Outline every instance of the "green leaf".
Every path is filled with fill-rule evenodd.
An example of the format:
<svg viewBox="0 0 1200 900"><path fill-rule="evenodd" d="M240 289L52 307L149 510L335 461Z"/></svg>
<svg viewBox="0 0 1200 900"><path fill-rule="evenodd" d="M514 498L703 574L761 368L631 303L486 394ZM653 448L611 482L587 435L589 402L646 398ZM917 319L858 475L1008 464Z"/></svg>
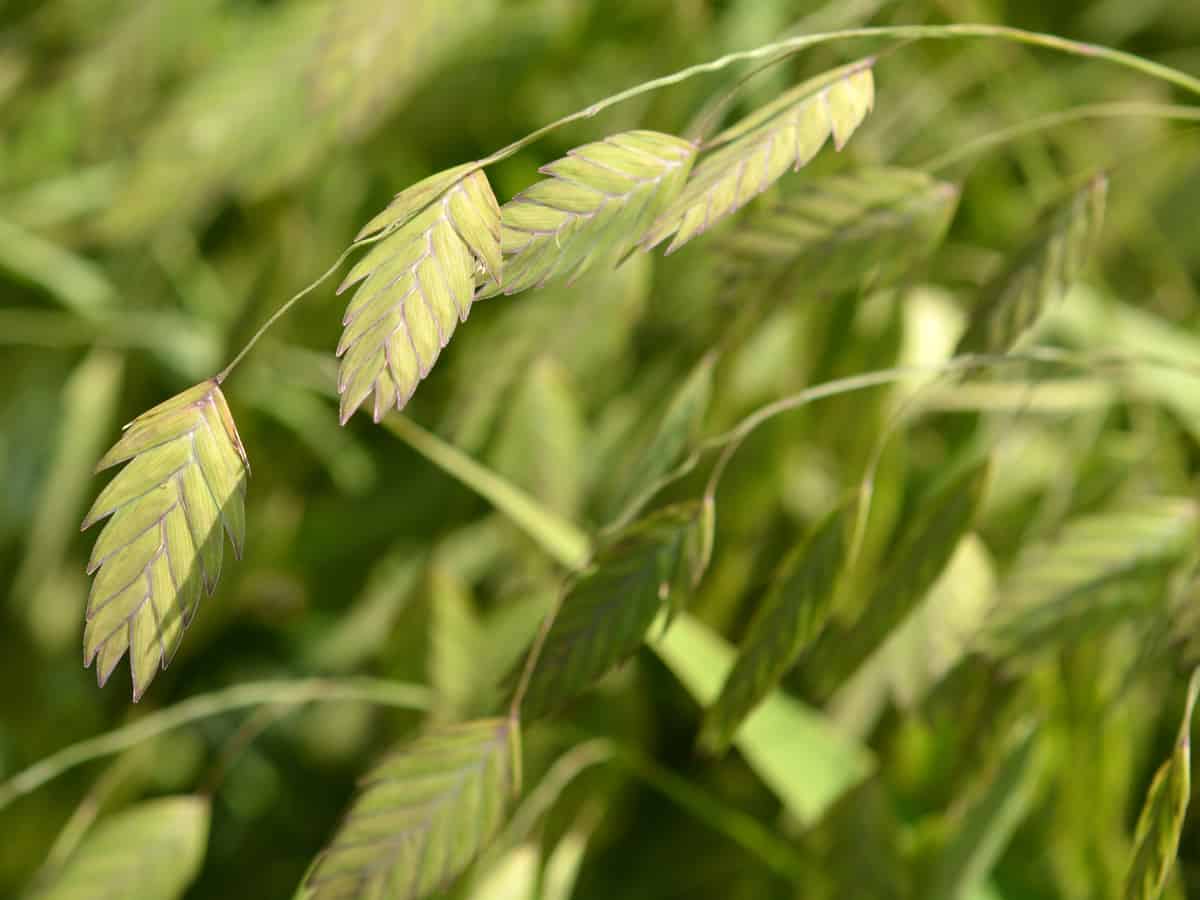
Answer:
<svg viewBox="0 0 1200 900"><path fill-rule="evenodd" d="M988 465L986 461L966 467L952 477L932 496L926 499L912 518L893 553L876 579L863 612L856 620L847 624L831 623L807 659L805 670L822 696L827 696L849 679L920 602L944 569L964 533L969 529L981 502L987 479Z"/></svg>
<svg viewBox="0 0 1200 900"><path fill-rule="evenodd" d="M366 776L342 826L315 865L307 883L310 900L340 900L346 898L388 898L392 900L415 900L428 895L459 875L493 837L503 821L511 797L519 791L521 742L520 725L515 719L486 719L430 730L384 760Z"/></svg>
<svg viewBox="0 0 1200 900"><path fill-rule="evenodd" d="M985 885L987 877L1020 824L1030 812L1040 779L1041 766L1038 740L1040 732L1031 722L1019 727L1004 749L1000 762L984 781L964 797L964 801L951 817L947 827L951 836L933 872L931 890L923 895L935 900L972 900Z"/></svg>
<svg viewBox="0 0 1200 900"><path fill-rule="evenodd" d="M129 892L135 887L137 900L172 900L183 896L200 871L205 853L210 820L209 799L195 796L165 798L144 802L101 821L47 886L33 895L38 900L98 900L134 896Z"/></svg>
<svg viewBox="0 0 1200 900"><path fill-rule="evenodd" d="M965 333L959 343L956 354L1006 352L1034 325L1047 309L1059 301L1079 276L1097 240L1102 225L1107 191L1107 178L1099 174L1061 205L1048 211L1036 233L1013 258L1005 269L983 287Z"/></svg>
<svg viewBox="0 0 1200 900"><path fill-rule="evenodd" d="M1156 900L1161 896L1176 857L1190 796L1190 733L1193 713L1200 685L1200 668L1193 673L1189 683L1184 715L1172 755L1157 771L1148 790L1135 831L1134 850L1123 893L1125 900Z"/></svg>
<svg viewBox="0 0 1200 900"><path fill-rule="evenodd" d="M1097 628L1102 628L1146 612L1156 593L1139 588L1147 577L1160 576L1194 547L1200 509L1188 498L1153 497L1125 503L1111 510L1070 520L1054 538L1025 548L1002 583L983 639L986 647L1001 658L1031 654Z"/></svg>
<svg viewBox="0 0 1200 900"><path fill-rule="evenodd" d="M502 288L491 281L480 290L483 298L501 292L511 294L561 278L572 281L603 258L616 258L627 252L685 186L697 148L686 140L662 133L641 130L620 133L570 151L568 155L539 170L550 177L531 186L502 207L502 245L504 256L504 282Z"/></svg>
<svg viewBox="0 0 1200 900"><path fill-rule="evenodd" d="M500 272L500 211L485 174L476 168L442 188L449 173L434 176L400 195L386 211L385 225L368 224L367 229L378 227L394 229L351 269L338 292L362 281L342 318L345 328L336 353L342 359L339 371L340 418L343 425L373 392L373 417L377 423L390 408L402 409L452 337L459 321L465 321L473 304L476 267L482 267L497 279Z"/></svg>
<svg viewBox="0 0 1200 900"><path fill-rule="evenodd" d="M661 480L682 460L685 453L698 438L711 401L714 369L717 359L715 354L710 353L704 357L688 376L672 398L649 445L636 461L632 475L614 508L621 511L617 521L623 524L636 515L652 498L659 488Z"/></svg>
<svg viewBox="0 0 1200 900"><path fill-rule="evenodd" d="M688 536L698 513L693 504L665 509L629 527L598 553L592 564L568 587L542 646L522 700L521 713L527 719L539 717L570 700L638 649L656 616L677 587Z"/></svg>
<svg viewBox="0 0 1200 900"><path fill-rule="evenodd" d="M730 280L779 281L806 295L852 290L863 284L887 285L905 274L919 260L929 255L941 240L957 205L959 188L918 171L896 168L870 168L808 181L780 201L756 213L720 243L724 269Z"/></svg>
<svg viewBox="0 0 1200 900"><path fill-rule="evenodd" d="M818 821L836 800L870 775L875 769L875 760L866 748L838 731L823 715L782 692L773 691L748 718L733 740L749 766L780 799L787 811L806 827ZM714 702L734 663L734 651L719 635L685 612L679 613L661 638L650 645L702 707Z"/></svg>
<svg viewBox="0 0 1200 900"><path fill-rule="evenodd" d="M726 747L746 717L776 686L804 649L809 646L824 627L832 607L836 580L843 567L847 548L846 534L851 526L855 507L851 505L836 509L821 522L810 537L787 557L773 581L769 592L758 608L737 658L716 702L707 712L702 742L714 751Z"/></svg>
<svg viewBox="0 0 1200 900"><path fill-rule="evenodd" d="M811 160L831 135L839 152L874 105L873 59L866 59L826 73L803 84L715 138L709 145L726 144L701 161L679 197L659 218L640 244L648 250L674 235L666 253L672 253L728 215L734 213L780 178L790 166L797 171Z"/></svg>
<svg viewBox="0 0 1200 900"><path fill-rule="evenodd" d="M220 573L224 530L240 558L245 534L244 501L249 465L230 411L215 379L195 386L138 417L126 427L121 440L99 461L98 472L124 461L126 466L102 491L85 518L82 528L110 516L96 542L86 571L95 575L87 604L84 649L85 666L97 661L97 679L103 687L125 652L129 651L134 701L138 701L160 668L165 668L178 650L184 630L193 618L203 592L213 593Z"/></svg>

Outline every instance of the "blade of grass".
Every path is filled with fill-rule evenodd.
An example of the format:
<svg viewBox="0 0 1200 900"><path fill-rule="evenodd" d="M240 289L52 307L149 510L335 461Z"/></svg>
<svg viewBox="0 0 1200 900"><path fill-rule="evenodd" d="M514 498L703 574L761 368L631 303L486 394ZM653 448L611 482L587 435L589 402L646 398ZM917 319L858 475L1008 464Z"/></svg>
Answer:
<svg viewBox="0 0 1200 900"><path fill-rule="evenodd" d="M93 760L113 755L169 731L203 719L240 709L265 705L296 705L311 702L362 702L399 708L425 709L429 701L429 690L423 686L399 683L382 679L357 678L345 680L312 679L253 682L194 697L146 716L129 724L67 747L45 758L0 784L0 809L70 770Z"/></svg>

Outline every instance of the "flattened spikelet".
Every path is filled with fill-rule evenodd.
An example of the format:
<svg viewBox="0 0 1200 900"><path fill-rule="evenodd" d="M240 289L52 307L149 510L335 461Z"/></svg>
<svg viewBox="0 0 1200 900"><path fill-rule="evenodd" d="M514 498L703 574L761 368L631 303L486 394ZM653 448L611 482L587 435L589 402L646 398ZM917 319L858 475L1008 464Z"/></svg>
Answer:
<svg viewBox="0 0 1200 900"><path fill-rule="evenodd" d="M873 60L867 59L832 71L805 83L712 140L711 144L724 144L698 164L679 198L663 213L641 243L648 250L674 235L666 253L672 253L722 219L734 213L780 178L790 168L797 170L808 163L832 135L836 148L840 151L874 105Z"/></svg>
<svg viewBox="0 0 1200 900"><path fill-rule="evenodd" d="M601 259L617 257L630 248L682 189L695 157L695 146L679 138L651 131L631 131L571 150L567 156L541 168L550 177L537 183L502 206L502 246L505 258L503 293L510 294L541 285L554 278L574 279ZM490 296L502 290L493 281L482 287L481 296Z"/></svg>
<svg viewBox="0 0 1200 900"><path fill-rule="evenodd" d="M550 627L521 702L521 715L525 719L539 717L566 703L637 650L659 611L670 601L676 604L688 536L696 521L698 510L692 503L660 510L620 532L611 545L599 553L593 565L570 586ZM507 680L514 685L522 668L518 666Z"/></svg>
<svg viewBox="0 0 1200 900"><path fill-rule="evenodd" d="M485 719L432 730L384 760L364 780L340 830L319 858L306 884L309 900L337 900L366 897L414 900L429 895L462 872L494 835L502 822L510 799L520 790L520 723L509 719Z"/></svg>
<svg viewBox="0 0 1200 900"><path fill-rule="evenodd" d="M400 194L388 208L364 228L362 234L392 230L353 267L338 292L361 282L342 319L345 328L336 352L341 359L338 380L341 420L344 424L373 393L373 418L377 423L391 408L403 409L452 336L459 321L465 321L473 304L476 272L481 269L495 279L501 275L500 211L484 172L469 165L433 176Z"/></svg>
<svg viewBox="0 0 1200 900"><path fill-rule="evenodd" d="M134 701L140 698L160 668L166 668L180 645L183 632L194 616L203 593L212 594L219 576L226 533L239 557L245 540L244 497L249 465L232 417L216 380L208 380L148 411L126 426L124 435L98 464L98 471L126 462L124 469L103 489L83 521L84 530L105 517L109 519L96 541L87 569L94 577L87 605L83 660L88 667L96 660L98 681L103 687L124 654L130 654Z"/></svg>

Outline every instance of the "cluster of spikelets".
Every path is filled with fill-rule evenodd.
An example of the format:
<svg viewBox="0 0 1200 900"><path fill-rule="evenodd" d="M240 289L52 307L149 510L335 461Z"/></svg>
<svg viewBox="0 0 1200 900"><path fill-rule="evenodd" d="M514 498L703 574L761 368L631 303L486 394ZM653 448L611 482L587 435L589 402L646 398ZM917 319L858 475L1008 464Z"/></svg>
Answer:
<svg viewBox="0 0 1200 900"><path fill-rule="evenodd" d="M544 167L545 177L501 207L480 164L470 163L433 175L402 192L357 235L372 247L350 271L338 292L357 286L344 314L338 380L342 423L369 400L375 421L407 403L477 299L538 287L553 279L573 279L589 268L674 237L669 253L743 206L790 169L805 165L831 136L840 150L873 105L872 60L864 60L809 81L709 142L698 166L699 146L675 136L639 129L591 143ZM87 611L85 663L95 660L102 685L126 652L130 653L135 700L173 656L202 591L212 592L219 571L223 528L239 553L243 536L242 499L249 466L218 383L198 385L135 420L99 468L129 462L88 513L84 528L108 516L88 570L96 573Z"/></svg>
<svg viewBox="0 0 1200 900"><path fill-rule="evenodd" d="M840 151L874 105L873 59L865 59L809 80L705 143L647 130L624 132L576 149L541 170L547 177L500 206L484 171L488 159L435 174L402 192L357 235L370 249L347 275L338 292L356 287L344 315L337 386L342 424L367 402L375 420L404 407L476 300L536 288L669 241L670 254L762 194L787 171L805 166L830 139ZM664 510L621 532L569 586L527 664L509 679L509 715L434 730L386 760L367 778L339 833L311 870L304 897L423 897L461 872L496 832L520 780L521 719L539 716L585 688L638 647L684 573L697 578L711 538L710 508L686 504ZM83 527L107 518L88 567L96 576L88 602L83 651L103 684L128 652L136 701L173 656L203 594L212 592L219 574L225 534L241 554L248 462L217 378L196 386L134 420L98 468L127 464L99 496ZM886 282L889 251L900 242L930 248L941 239L957 200L957 189L923 173L882 169L823 179L782 202L763 208L721 246L725 276L847 286L867 274ZM704 743L719 751L804 650L828 660L831 674L857 663L906 613L928 584L913 578L882 579L886 595L851 635L827 626L832 583L843 563L852 507L836 510L802 551L787 561L706 721ZM985 287L959 352L1005 352L1078 275L1103 214L1105 181L1096 177L1054 209L1012 264ZM969 469L947 489L896 564L933 577L971 520L986 476L986 465ZM712 365L704 364L693 381L706 397ZM645 498L633 497L622 520L633 519Z"/></svg>
<svg viewBox="0 0 1200 900"><path fill-rule="evenodd" d="M403 192L359 234L360 239L378 236L378 243L350 272L341 289L360 284L345 313L338 384L343 423L370 397L376 422L390 409L403 407L477 299L539 287L555 279L572 280L597 263L617 259L639 246L648 250L673 235L670 253L755 198L789 169L805 165L831 136L839 150L871 109L875 92L870 59L827 74L801 86L706 144L704 158L696 165L698 146L675 136L642 130L618 134L576 149L541 170L547 177L500 207L481 168L470 164L436 175Z"/></svg>

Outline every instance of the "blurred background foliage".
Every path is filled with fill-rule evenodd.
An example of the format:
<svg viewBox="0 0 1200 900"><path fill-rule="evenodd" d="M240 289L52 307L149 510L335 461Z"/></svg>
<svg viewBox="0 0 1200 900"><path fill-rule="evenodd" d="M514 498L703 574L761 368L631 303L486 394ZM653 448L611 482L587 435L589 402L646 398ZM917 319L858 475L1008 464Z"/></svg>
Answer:
<svg viewBox="0 0 1200 900"><path fill-rule="evenodd" d="M550 776L571 781L535 831L483 863L460 895L483 897L949 898L1021 900L1119 897L1142 796L1178 729L1187 669L1197 662L1196 487L1199 415L1200 279L1200 135L1185 126L1129 116L1070 123L991 148L937 172L958 205L943 243L911 264L883 267L922 242L893 241L827 283L808 273L764 288L735 267L738 229L754 212L670 257L642 255L577 283L479 303L405 413L591 533L618 516L644 475L645 453L672 398L711 363L711 394L689 412L690 439L721 433L757 407L813 384L887 366L944 362L962 331L975 291L1027 237L1040 209L1098 167L1112 167L1106 226L1085 278L1041 323L1035 340L1076 351L1158 357L1173 365L1013 366L962 381L929 378L830 400L770 421L736 455L718 493L715 557L677 630L527 736L526 792ZM643 80L782 35L870 24L998 22L1115 46L1200 74L1200 7L1163 0L847 0L428 0L0 0L0 782L58 749L202 692L266 678L371 675L431 686L435 720L486 712L496 684L520 657L562 581L558 564L471 491L363 416L340 430L328 392L342 305L325 286L302 303L239 368L225 387L252 464L246 558L228 566L175 659L136 708L122 683L100 691L78 658L90 538L77 525L98 488L91 469L126 420L218 370L277 304L321 274L396 191L433 172L485 155L553 119ZM63 861L83 827L153 797L198 792L213 796L210 834L187 897L287 898L345 810L357 776L420 719L414 714L343 700L211 717L69 773L0 810L0 896L17 896ZM781 558L878 463L863 553L835 613L835 636L878 589L885 562L939 484L986 450L993 466L980 514L931 589L871 656L832 686L821 664L828 640L785 683L807 706L779 711L776 729L716 760L695 752L705 674L742 635ZM766 200L790 195L818 176L881 164L918 168L977 137L1083 103L1196 101L1123 69L1016 45L974 40L909 44L878 62L876 108L844 153L826 152ZM681 134L741 72L732 69L640 98L560 130L488 171L501 202L531 183L538 167L583 142L637 126ZM761 73L737 94L736 110L751 110L797 80L850 60L878 42L818 47ZM1200 896L1200 826L1188 825L1168 897ZM669 488L666 500L698 497L700 474Z"/></svg>

